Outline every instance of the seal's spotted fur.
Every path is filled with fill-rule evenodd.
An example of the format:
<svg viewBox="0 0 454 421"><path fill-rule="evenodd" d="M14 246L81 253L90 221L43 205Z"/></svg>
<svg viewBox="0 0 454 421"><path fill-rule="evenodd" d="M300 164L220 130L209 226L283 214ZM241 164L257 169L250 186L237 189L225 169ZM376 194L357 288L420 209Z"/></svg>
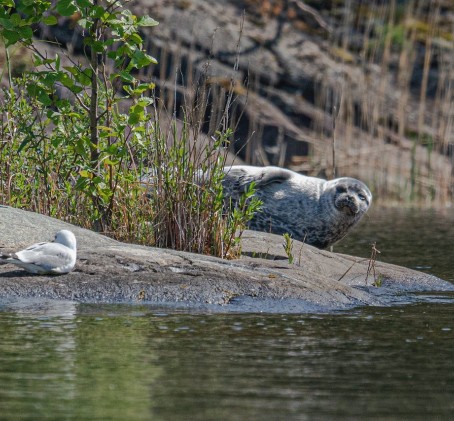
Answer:
<svg viewBox="0 0 454 421"><path fill-rule="evenodd" d="M328 181L318 178L305 176L289 170L276 167L233 166L225 169L224 194L227 200L231 200L234 205L251 182L256 182L256 194L263 202L262 210L256 213L249 225L250 229L278 234L288 233L295 239L320 248L326 248L343 238L352 227L359 222L370 206L372 198L372 194L366 185L360 181L353 178L344 177Z"/></svg>

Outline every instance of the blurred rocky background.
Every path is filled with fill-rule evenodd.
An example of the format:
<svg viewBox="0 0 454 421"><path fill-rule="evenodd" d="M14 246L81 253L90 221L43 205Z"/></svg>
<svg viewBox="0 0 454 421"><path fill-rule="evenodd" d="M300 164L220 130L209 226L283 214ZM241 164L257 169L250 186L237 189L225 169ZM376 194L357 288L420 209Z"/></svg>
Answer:
<svg viewBox="0 0 454 421"><path fill-rule="evenodd" d="M207 139L221 126L234 128L234 134L228 147L238 163L244 162L255 165L278 165L310 175L326 177L354 176L368 183L380 203L414 203L419 205L442 206L450 204L453 198L454 106L454 3L449 0L342 0L241 0L139 0L129 2L130 9L137 15L148 14L161 23L146 33L147 48L160 63L140 73L140 79L155 82L160 108L180 118L183 112L192 114L197 134ZM74 29L78 16L60 20L57 26L37 29L37 37L43 40L40 48L51 53L64 54L57 41L69 56L84 57L82 35ZM24 51L16 47L12 53L12 72L17 75L30 65L31 60Z"/></svg>

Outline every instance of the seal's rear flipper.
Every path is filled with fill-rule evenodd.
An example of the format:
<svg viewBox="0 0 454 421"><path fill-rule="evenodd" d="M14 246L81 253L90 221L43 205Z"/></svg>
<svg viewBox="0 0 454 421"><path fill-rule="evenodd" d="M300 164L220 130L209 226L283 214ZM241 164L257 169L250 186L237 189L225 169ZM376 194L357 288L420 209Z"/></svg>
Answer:
<svg viewBox="0 0 454 421"><path fill-rule="evenodd" d="M277 167L258 167L254 169L256 171L251 171L251 167L243 166L234 166L229 168L225 168L224 188L225 188L228 194L235 196L246 191L251 183L255 181L256 188L262 188L265 186L275 183L282 183L288 180L292 177L292 172L289 170Z"/></svg>
<svg viewBox="0 0 454 421"><path fill-rule="evenodd" d="M261 187L267 185L274 183L282 183L288 180L292 177L292 172L286 169L277 167L267 167L266 170L262 170L260 177L256 180L256 185Z"/></svg>

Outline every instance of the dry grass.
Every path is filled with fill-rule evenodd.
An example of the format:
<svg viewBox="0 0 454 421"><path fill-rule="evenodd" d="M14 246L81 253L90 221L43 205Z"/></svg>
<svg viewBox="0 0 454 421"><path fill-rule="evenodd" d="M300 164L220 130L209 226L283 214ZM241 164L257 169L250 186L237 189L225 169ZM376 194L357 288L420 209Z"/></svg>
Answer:
<svg viewBox="0 0 454 421"><path fill-rule="evenodd" d="M336 161L338 176L347 175L359 177L369 184L376 197L387 203L393 202L433 206L452 203L453 185L452 146L454 142L454 82L454 41L452 24L447 11L452 10L452 3L421 0L411 2L383 1L354 1L329 3L330 10L324 9L316 2L269 0L251 0L246 3L247 16L246 35L258 42L263 42L247 30L251 25L272 27L282 21L297 34L302 31L308 34L295 54L307 55L307 63L302 62L301 70L313 85L314 98L280 91L268 85L244 63L238 75L231 112L234 129L242 112L247 118L242 121L241 138L230 146L237 154L241 143L241 156L248 163L259 165L280 165L312 175L331 177L333 173L333 154ZM211 77L206 116L221 115L230 78ZM191 55L176 41L161 49L166 62L182 60L191 64ZM191 85L191 75L174 72L175 80L163 82L169 98L175 84L182 90ZM212 134L212 126L208 123L203 129ZM265 143L274 136L273 145ZM278 39L273 48L280 48ZM163 64L163 79L167 68ZM311 67L317 70L310 74Z"/></svg>
<svg viewBox="0 0 454 421"><path fill-rule="evenodd" d="M312 75L315 98L306 98L299 96L279 97L291 115L264 98L261 94L276 95L272 87L262 85L263 81L242 63L238 72L238 61L230 75L211 74L209 59L201 60L200 52L190 43L189 51L183 44L188 41L175 39L168 46L150 47L153 53L159 55L158 93L163 107L182 118L182 104L193 104L194 116L187 115L197 131L205 133L209 140L222 123L225 130L227 126L237 134L230 137L230 150L240 154L249 163L260 165L280 165L309 174L330 177L333 172L333 138L338 175L358 176L369 184L376 197L384 201L428 205L442 205L452 202L453 185L452 152L454 141L454 59L454 45L453 28L447 12L453 8L449 1L416 0L412 2L382 1L376 0L323 3L331 10L322 9L319 2L270 0L251 0L246 2L246 19L260 25L275 23L274 19L285 20L295 32L304 31L320 51L321 63L317 64L319 71ZM155 77L158 72L145 69L141 75L145 81ZM249 21L244 27L239 21L239 33L248 36ZM225 105L229 105L229 120L227 125L224 116ZM239 43L231 46L231 54L241 50ZM263 139L275 136L272 147ZM198 92L202 85L204 98ZM213 34L213 42L219 34ZM336 125L332 123L336 113Z"/></svg>
<svg viewBox="0 0 454 421"><path fill-rule="evenodd" d="M357 174L368 180L377 196L391 200L433 205L451 203L453 190L452 165L447 154L450 147L454 142L454 107L452 103L454 84L453 38L449 34L449 22L442 19L439 2L417 1L398 5L395 1L385 2L372 1L359 8L357 2L346 2L344 26L330 36L332 45L354 55L355 66L337 56L336 60L344 63L344 72L339 76L338 83L333 85L332 76L321 77L317 103L330 114L335 106L339 112L336 132L337 160L342 174ZM319 136L326 139L319 154L328 156L330 145L326 130L321 130ZM324 127L324 121L319 120L314 127Z"/></svg>

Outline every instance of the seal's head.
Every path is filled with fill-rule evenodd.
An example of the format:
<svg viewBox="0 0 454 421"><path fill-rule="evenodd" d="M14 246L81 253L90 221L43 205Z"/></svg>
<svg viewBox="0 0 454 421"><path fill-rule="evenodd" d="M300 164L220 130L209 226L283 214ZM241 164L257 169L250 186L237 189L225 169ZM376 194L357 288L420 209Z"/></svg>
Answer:
<svg viewBox="0 0 454 421"><path fill-rule="evenodd" d="M372 194L366 185L360 181L353 178L343 177L345 178L339 178L331 181L334 192L334 205L337 210L351 217L360 218L367 212L372 200Z"/></svg>

